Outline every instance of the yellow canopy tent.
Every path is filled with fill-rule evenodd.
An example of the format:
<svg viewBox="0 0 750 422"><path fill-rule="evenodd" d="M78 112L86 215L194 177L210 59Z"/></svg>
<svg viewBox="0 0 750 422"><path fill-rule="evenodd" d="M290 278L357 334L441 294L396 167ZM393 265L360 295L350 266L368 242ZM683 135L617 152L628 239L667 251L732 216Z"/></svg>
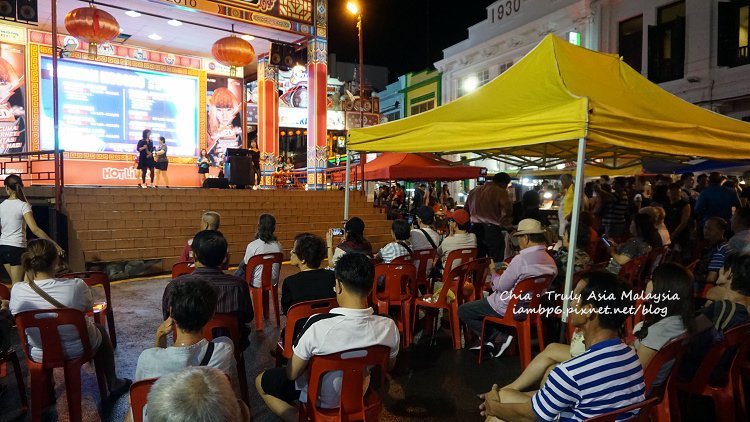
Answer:
<svg viewBox="0 0 750 422"><path fill-rule="evenodd" d="M584 162L611 169L638 165L641 157L701 157L719 159L750 158L750 125L709 111L686 102L655 85L627 65L616 55L600 53L575 46L553 35L548 35L537 47L499 77L473 93L425 113L385 124L351 131L347 149L363 152L428 152L443 153L472 152L484 157L490 156L522 167L532 165L544 168L575 160L579 169L576 178L570 249L575 251L576 245ZM568 266L566 273L565 294L570 295L574 266ZM565 299L562 318L566 322L569 301Z"/></svg>
<svg viewBox="0 0 750 422"><path fill-rule="evenodd" d="M589 165L585 165L584 172L584 177L599 177L603 175L616 176L634 176L643 174L644 170L641 165L637 165L615 169L609 169L601 167ZM559 176L565 173L569 173L575 175L577 174L577 168L565 168L561 169L550 169L528 170L519 170L516 175L517 178L526 177L536 178L545 177L554 177Z"/></svg>

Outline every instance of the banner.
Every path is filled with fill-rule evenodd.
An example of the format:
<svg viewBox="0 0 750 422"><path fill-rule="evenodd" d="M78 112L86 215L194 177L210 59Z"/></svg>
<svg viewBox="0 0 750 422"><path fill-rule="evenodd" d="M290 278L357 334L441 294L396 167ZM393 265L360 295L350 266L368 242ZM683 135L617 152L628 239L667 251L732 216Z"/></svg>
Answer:
<svg viewBox="0 0 750 422"><path fill-rule="evenodd" d="M227 148L240 148L244 147L243 140L242 117L241 112L242 108L243 88L241 80L220 76L209 75L207 79L207 153L213 164L218 166Z"/></svg>
<svg viewBox="0 0 750 422"><path fill-rule="evenodd" d="M192 9L232 19L238 21L306 35L313 35L315 31L313 23L313 0L151 0L153 1L179 7L183 9Z"/></svg>
<svg viewBox="0 0 750 422"><path fill-rule="evenodd" d="M4 43L0 43L0 154L22 152L26 151L27 137L26 128L25 79L25 59L24 46Z"/></svg>

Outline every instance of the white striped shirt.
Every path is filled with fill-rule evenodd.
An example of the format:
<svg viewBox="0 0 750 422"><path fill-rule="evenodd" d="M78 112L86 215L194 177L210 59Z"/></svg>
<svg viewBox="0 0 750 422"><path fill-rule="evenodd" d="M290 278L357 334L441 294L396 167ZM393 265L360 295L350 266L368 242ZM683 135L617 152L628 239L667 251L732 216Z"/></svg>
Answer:
<svg viewBox="0 0 750 422"><path fill-rule="evenodd" d="M543 387L532 398L532 409L540 420L551 421L559 416L559 421L581 421L643 401L645 388L642 368L637 356L632 349L618 339L612 339L592 345L586 352L559 365L550 374ZM617 420L626 420L637 414L633 412L622 416Z"/></svg>

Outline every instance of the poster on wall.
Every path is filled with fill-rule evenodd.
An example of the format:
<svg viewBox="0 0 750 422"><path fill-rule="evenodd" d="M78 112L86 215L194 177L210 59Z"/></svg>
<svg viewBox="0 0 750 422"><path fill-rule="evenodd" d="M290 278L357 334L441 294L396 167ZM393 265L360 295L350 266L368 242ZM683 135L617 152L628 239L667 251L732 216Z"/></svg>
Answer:
<svg viewBox="0 0 750 422"><path fill-rule="evenodd" d="M0 154L25 152L27 136L26 131L25 82L25 61L24 46L0 43Z"/></svg>
<svg viewBox="0 0 750 422"><path fill-rule="evenodd" d="M241 109L242 111L242 92L243 88L241 80L221 76L209 75L207 81L207 152L209 157L215 165L219 164L227 148L243 148L243 135Z"/></svg>
<svg viewBox="0 0 750 422"><path fill-rule="evenodd" d="M158 140L159 135L165 137L171 156L191 157L196 155L198 146L198 78L105 65L94 64L89 62L66 59L58 62L59 99L59 136L60 148L67 151L86 152L135 153L137 141L141 138L144 129L152 129L151 139ZM40 85L41 91L40 112L41 149L46 150L54 149L54 136L52 94L52 59L43 55L40 67Z"/></svg>

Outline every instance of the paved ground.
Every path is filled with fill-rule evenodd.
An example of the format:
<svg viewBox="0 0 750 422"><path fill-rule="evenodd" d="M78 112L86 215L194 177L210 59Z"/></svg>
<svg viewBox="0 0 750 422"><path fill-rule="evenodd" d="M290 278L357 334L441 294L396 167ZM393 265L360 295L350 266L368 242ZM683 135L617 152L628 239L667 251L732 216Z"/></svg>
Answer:
<svg viewBox="0 0 750 422"><path fill-rule="evenodd" d="M488 361L479 367L474 352L452 350L447 329L437 336L437 345L430 347L428 338L400 354L397 365L390 375L383 421L447 421L480 420L477 409L479 403L474 394L487 390L493 382L501 383L508 382L519 373L518 358L508 357ZM114 285L112 291L117 329L118 347L116 352L118 372L121 376L132 378L139 353L152 345L154 333L161 320L161 297L168 278L121 282ZM245 353L250 388L251 410L254 421L273 421L278 420L270 414L255 391L252 380L263 370L273 366L274 362L269 352L275 345L279 331L272 322L266 321L265 331L251 334L251 347ZM12 375L0 380L9 387L8 392L0 398L0 421L30 421L30 415L20 414L18 397ZM83 375L83 398L84 420L90 422L101 420L97 411L99 400L94 373L86 366ZM45 421L67 421L67 405L62 372L55 372L57 403L45 413ZM104 412L103 420L121 422L127 409L127 395L117 401L111 410ZM294 269L284 265L282 277L292 273Z"/></svg>

